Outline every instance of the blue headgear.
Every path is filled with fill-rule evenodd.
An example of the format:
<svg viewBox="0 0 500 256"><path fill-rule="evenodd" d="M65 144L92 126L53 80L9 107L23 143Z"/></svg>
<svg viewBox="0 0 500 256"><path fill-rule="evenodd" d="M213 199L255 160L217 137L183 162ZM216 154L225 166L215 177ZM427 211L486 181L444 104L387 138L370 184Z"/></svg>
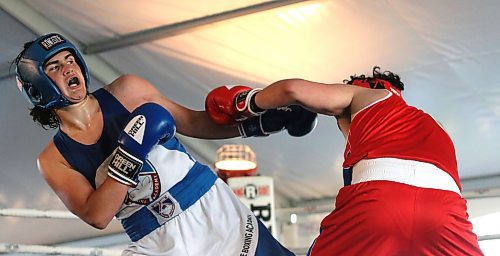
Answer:
<svg viewBox="0 0 500 256"><path fill-rule="evenodd" d="M18 86L22 89L32 104L38 106L45 108L59 108L74 104L63 96L57 86L44 72L44 64L52 57L56 54L64 50L70 51L74 56L77 63L82 71L85 81L86 88L88 94L88 87L90 79L88 70L83 58L77 48L69 41L65 39L62 35L56 33L52 33L41 36L37 39L22 53L16 66L16 70Z"/></svg>

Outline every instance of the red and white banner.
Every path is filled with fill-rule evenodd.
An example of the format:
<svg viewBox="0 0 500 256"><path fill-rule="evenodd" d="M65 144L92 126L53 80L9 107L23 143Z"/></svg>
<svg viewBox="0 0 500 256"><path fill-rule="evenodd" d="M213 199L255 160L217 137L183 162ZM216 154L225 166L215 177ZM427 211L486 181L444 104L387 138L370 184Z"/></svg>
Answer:
<svg viewBox="0 0 500 256"><path fill-rule="evenodd" d="M232 177L226 181L236 195L254 214L269 230L276 237L275 217L274 206L274 193L273 180L271 177L255 176L248 176L244 177Z"/></svg>

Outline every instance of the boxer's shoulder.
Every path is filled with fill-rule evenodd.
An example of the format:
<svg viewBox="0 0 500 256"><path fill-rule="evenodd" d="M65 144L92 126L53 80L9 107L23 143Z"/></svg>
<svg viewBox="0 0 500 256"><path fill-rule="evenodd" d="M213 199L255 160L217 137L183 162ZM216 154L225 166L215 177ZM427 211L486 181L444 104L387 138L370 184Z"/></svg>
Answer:
<svg viewBox="0 0 500 256"><path fill-rule="evenodd" d="M108 92L112 95L123 105L130 111L143 104L150 101L148 97L151 95L155 95L159 93L155 87L150 83L144 79L135 75L127 74L119 77L109 84L104 87Z"/></svg>

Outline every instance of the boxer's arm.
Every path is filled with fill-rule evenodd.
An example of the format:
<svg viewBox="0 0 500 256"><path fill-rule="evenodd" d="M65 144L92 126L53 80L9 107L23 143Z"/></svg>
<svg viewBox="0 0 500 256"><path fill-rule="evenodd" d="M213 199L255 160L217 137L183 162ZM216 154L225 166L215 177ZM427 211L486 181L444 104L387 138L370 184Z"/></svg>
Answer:
<svg viewBox="0 0 500 256"><path fill-rule="evenodd" d="M38 166L41 173L48 184L54 191L69 210L91 226L100 229L104 229L113 218L120 208L127 193L128 186L124 185L109 177L105 181L100 187L95 190L83 175L71 168L51 141L38 157Z"/></svg>
<svg viewBox="0 0 500 256"><path fill-rule="evenodd" d="M123 75L105 88L112 94L130 111L147 102L154 102L161 105L169 111L174 118L177 128L177 133L187 136L206 139L220 139L231 138L240 136L236 125L230 126L220 126L216 124L210 119L205 111L196 111L185 107L171 100L160 92L150 83L144 79L134 75Z"/></svg>
<svg viewBox="0 0 500 256"><path fill-rule="evenodd" d="M385 90L377 90L343 84L328 84L309 81L301 79L288 79L278 81L266 87L255 96L255 103L259 108L268 109L295 104L301 105L315 112L327 115L340 115L347 110L351 113L356 113L363 108L375 101L386 96L388 92Z"/></svg>
<svg viewBox="0 0 500 256"><path fill-rule="evenodd" d="M240 136L236 125L228 126L220 126L213 122L205 111L196 111L185 107L176 103L159 93L149 95L148 101L155 102L163 106L169 110L174 118L177 125L177 130L180 134L191 137L206 139L223 139L236 137Z"/></svg>
<svg viewBox="0 0 500 256"><path fill-rule="evenodd" d="M255 102L257 106L264 109L268 109L295 104L299 104L315 112L330 115L337 115L350 105L354 95L355 87L353 86L341 84L329 84L313 82L301 79L288 79L275 82L266 87L255 96Z"/></svg>

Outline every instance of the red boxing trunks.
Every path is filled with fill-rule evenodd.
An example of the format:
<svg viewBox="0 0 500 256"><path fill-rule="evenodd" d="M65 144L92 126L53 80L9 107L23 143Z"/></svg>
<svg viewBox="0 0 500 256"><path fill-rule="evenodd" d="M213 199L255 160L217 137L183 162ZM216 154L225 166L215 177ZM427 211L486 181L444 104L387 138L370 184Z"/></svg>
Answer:
<svg viewBox="0 0 500 256"><path fill-rule="evenodd" d="M378 180L359 183L344 187L340 190L336 200L336 209L321 222L322 231L310 251L310 256L355 255L402 255L406 256L439 255L483 255L478 246L477 237L472 231L472 225L468 220L468 216L466 212L466 202L459 194L450 191L430 188L423 188L391 181Z"/></svg>

